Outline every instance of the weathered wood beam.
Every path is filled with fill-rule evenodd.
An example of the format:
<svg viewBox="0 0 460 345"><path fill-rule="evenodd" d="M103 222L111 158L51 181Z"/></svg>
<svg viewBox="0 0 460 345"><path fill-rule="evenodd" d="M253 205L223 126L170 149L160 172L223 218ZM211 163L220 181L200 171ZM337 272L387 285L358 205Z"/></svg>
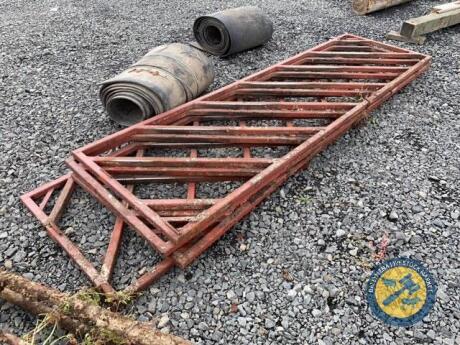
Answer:
<svg viewBox="0 0 460 345"><path fill-rule="evenodd" d="M385 38L410 43L423 44L427 38L423 35L455 25L460 24L460 1L456 1L452 3L444 4L433 7L431 13L417 18L411 18L403 23L400 32L390 31Z"/></svg>
<svg viewBox="0 0 460 345"><path fill-rule="evenodd" d="M460 7L459 9L438 13L431 13L427 15L416 18L410 19L404 22L401 29L401 35L407 37L415 37L422 36L429 33L458 24L460 23Z"/></svg>
<svg viewBox="0 0 460 345"><path fill-rule="evenodd" d="M377 11L383 10L383 9L412 1L413 0L353 0L352 5L354 12L359 15L363 15Z"/></svg>
<svg viewBox="0 0 460 345"><path fill-rule="evenodd" d="M444 4L438 5L432 8L431 14L432 13L443 13L454 10L460 9L460 1L455 1L455 2Z"/></svg>
<svg viewBox="0 0 460 345"><path fill-rule="evenodd" d="M28 345L30 344L26 342L21 339L15 335L11 333L5 331L1 331L0 329L0 344L17 345Z"/></svg>
<svg viewBox="0 0 460 345"><path fill-rule="evenodd" d="M420 45L424 43L426 40L426 36L408 37L404 36L400 33L396 31L390 31L386 36L386 38L390 40L394 40L409 43L420 44Z"/></svg>
<svg viewBox="0 0 460 345"><path fill-rule="evenodd" d="M148 323L139 322L104 308L78 294L74 295L69 295L37 283L28 280L22 277L0 269L0 298L18 306L36 315L47 315L62 328L78 336L90 335L102 341L108 336L112 339L117 339L117 343L143 345L192 345L188 341L172 335L165 334L154 328Z"/></svg>

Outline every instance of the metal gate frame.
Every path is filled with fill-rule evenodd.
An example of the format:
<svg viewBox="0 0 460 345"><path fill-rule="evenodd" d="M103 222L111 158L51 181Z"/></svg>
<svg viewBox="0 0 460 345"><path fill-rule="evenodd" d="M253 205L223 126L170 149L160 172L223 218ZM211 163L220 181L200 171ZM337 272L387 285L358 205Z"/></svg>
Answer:
<svg viewBox="0 0 460 345"><path fill-rule="evenodd" d="M166 258L160 264L129 287L128 291L140 291L174 266L185 268L261 202L277 189L287 178L306 166L310 160L381 104L424 72L430 65L431 57L349 34L345 34L177 108L94 142L74 151L66 163L74 172L21 197L25 204L46 227L51 237L62 246L84 271L95 285L104 291L112 291L109 281L117 253L124 224L128 225ZM97 272L78 249L62 233L56 224L77 183L115 214L117 218L101 273ZM187 197L183 199L140 200L133 192L134 183L182 181L188 184ZM236 180L246 181L241 186L221 199L210 200L196 199L196 184L205 181ZM243 148L243 158L197 158L197 149L201 147L221 147L236 146ZM251 157L251 147L272 145L295 146L292 150L281 158L264 159ZM190 148L190 158L161 157L144 157L144 151L157 146ZM283 119L285 127L251 127L246 124L247 119ZM325 126L294 127L294 119L327 119L331 122ZM208 119L232 119L240 121L238 126L199 126ZM60 188L61 193L51 213L47 216L43 211L51 193ZM340 82L285 82L269 81L280 78L311 80L340 79ZM244 98L261 96L279 97L277 102L247 102ZM314 102L286 102L284 97L316 97ZM355 102L328 102L327 97L355 97ZM374 82L349 82L352 80L371 80ZM179 227L170 224L186 224Z"/></svg>

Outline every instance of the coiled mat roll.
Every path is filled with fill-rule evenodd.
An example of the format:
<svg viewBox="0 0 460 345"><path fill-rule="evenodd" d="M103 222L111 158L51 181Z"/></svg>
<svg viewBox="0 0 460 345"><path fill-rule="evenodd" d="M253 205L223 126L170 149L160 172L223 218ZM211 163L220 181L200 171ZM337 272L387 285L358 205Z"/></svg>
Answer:
<svg viewBox="0 0 460 345"><path fill-rule="evenodd" d="M199 17L195 20L193 29L196 40L202 49L214 55L222 56L226 56L246 50L264 44L271 39L273 32L273 25L271 21L263 11L256 7L250 6L226 10L212 14Z"/></svg>
<svg viewBox="0 0 460 345"><path fill-rule="evenodd" d="M122 125L128 126L173 108L197 97L211 84L215 76L213 67L208 57L197 49L189 45L178 43L174 43L156 47L150 51L136 63L118 75L102 83L100 91L100 98L110 117L116 122Z"/></svg>

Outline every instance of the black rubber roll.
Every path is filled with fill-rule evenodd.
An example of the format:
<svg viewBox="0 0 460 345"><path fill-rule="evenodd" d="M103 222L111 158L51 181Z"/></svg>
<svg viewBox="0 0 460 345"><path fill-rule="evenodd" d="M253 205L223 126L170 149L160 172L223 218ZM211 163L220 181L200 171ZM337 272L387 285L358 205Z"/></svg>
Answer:
<svg viewBox="0 0 460 345"><path fill-rule="evenodd" d="M271 39L273 32L273 24L266 14L256 7L250 6L226 10L212 14L199 17L195 20L193 29L195 37L202 49L214 55L222 56L226 56L259 46L264 44Z"/></svg>
<svg viewBox="0 0 460 345"><path fill-rule="evenodd" d="M174 43L154 48L133 65L118 75L102 83L100 91L100 98L110 117L116 122L127 127L157 114L162 113L197 97L211 84L214 78L214 70L209 58L199 50L186 44Z"/></svg>

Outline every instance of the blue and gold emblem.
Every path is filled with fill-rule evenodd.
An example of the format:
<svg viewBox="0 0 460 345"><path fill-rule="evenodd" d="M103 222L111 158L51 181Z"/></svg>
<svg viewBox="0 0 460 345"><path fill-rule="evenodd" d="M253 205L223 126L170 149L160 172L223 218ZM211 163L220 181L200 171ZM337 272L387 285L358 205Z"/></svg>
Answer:
<svg viewBox="0 0 460 345"><path fill-rule="evenodd" d="M373 314L377 317L390 325L407 327L412 325L423 319L431 310L435 302L437 285L433 277L430 273L419 261L407 258L401 257L383 262L375 268L369 280L367 287L367 297L370 308Z"/></svg>

